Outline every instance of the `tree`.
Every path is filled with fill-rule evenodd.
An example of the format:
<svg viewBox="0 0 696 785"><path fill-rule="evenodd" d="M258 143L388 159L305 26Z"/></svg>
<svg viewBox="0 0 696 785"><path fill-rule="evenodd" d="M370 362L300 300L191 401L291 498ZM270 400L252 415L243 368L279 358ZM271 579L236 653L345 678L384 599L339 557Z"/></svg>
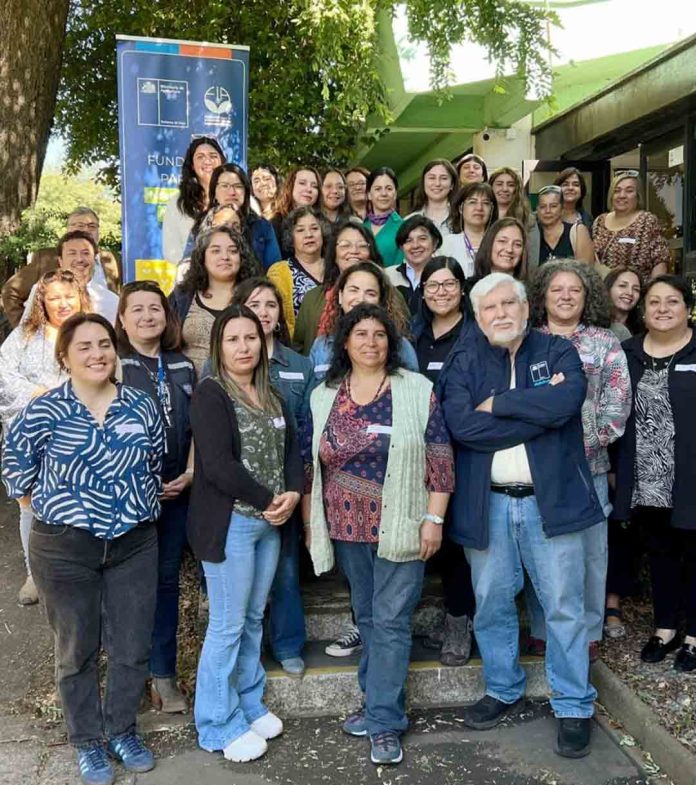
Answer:
<svg viewBox="0 0 696 785"><path fill-rule="evenodd" d="M115 33L242 44L251 46L249 145L251 161L266 160L288 164L299 162L344 164L350 160L365 131L365 120L371 112L388 121L390 104L380 77L377 29L379 19L390 21L395 3L384 0L266 0L193 0L185 5L178 0L78 0L69 21L63 76L58 105L57 126L68 143L68 163L74 172L85 164L108 162L103 174L116 186L118 149L116 92ZM547 88L550 79L544 30L547 17L543 9L517 0L409 0L405 3L411 37L426 43L431 54L433 86L442 92L448 87L450 46L470 39L486 46L499 72L516 70L531 86Z"/></svg>
<svg viewBox="0 0 696 785"><path fill-rule="evenodd" d="M59 79L69 0L0 0L0 236L14 230L19 223L21 212L35 199L53 119Z"/></svg>

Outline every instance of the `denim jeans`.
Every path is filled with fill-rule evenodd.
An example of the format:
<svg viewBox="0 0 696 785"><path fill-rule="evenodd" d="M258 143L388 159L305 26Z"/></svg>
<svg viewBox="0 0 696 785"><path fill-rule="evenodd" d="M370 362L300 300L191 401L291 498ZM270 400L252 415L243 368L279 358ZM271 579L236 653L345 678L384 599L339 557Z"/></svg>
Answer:
<svg viewBox="0 0 696 785"><path fill-rule="evenodd" d="M387 730L402 732L409 726L405 712L405 688L411 649L411 618L421 596L425 563L419 560L400 563L392 562L377 556L377 544L334 541L335 553L340 566L349 581L352 605L363 644L362 654L358 672L359 685L365 697L367 733L372 734Z"/></svg>
<svg viewBox="0 0 696 785"><path fill-rule="evenodd" d="M489 511L489 547L485 550L466 549L471 566L476 602L474 629L482 659L487 694L506 703L511 703L523 696L525 689L525 674L519 662L519 625L515 597L523 588L525 568L543 607L547 625L546 674L552 694L550 702L556 717L588 718L592 716L596 693L589 681L589 652L584 610L584 540L582 532L546 537L535 497L515 498L491 492Z"/></svg>
<svg viewBox="0 0 696 785"><path fill-rule="evenodd" d="M186 491L175 499L162 501L162 512L157 524L159 558L157 598L150 664L150 672L153 676L163 678L174 677L176 673L177 643L177 633L179 613L179 581L182 558L187 541L186 534L186 521L189 493Z"/></svg>
<svg viewBox="0 0 696 785"><path fill-rule="evenodd" d="M606 598L606 587L608 560L608 537L607 524L606 520L582 531L584 551L585 579L584 595L585 601L585 615L589 641L601 641L603 634L603 627ZM546 641L546 632L543 611L532 586L526 580L525 585L525 598L532 636ZM593 476L595 490L607 518L612 509L609 501L607 473Z"/></svg>
<svg viewBox="0 0 696 785"><path fill-rule="evenodd" d="M209 597L209 620L198 668L194 715L200 746L208 751L221 750L249 730L250 724L268 712L262 701L266 678L260 659L263 616L276 569L280 547L280 531L263 520L232 513L225 548L225 560L219 563L203 562Z"/></svg>
<svg viewBox="0 0 696 785"><path fill-rule="evenodd" d="M302 524L299 514L295 514L280 528L281 544L279 561L270 596L269 625L269 641L274 658L279 661L301 656L306 639L304 610L299 581L299 555Z"/></svg>
<svg viewBox="0 0 696 785"><path fill-rule="evenodd" d="M99 539L87 531L63 525L48 525L35 520L32 527L29 550L33 576L40 596L45 605L48 621L55 636L56 674L69 741L76 745L112 737L134 729L140 700L147 677L156 597L157 573L157 536L154 524L143 524L112 540ZM100 642L108 656L106 687L103 701L100 696L98 665Z"/></svg>

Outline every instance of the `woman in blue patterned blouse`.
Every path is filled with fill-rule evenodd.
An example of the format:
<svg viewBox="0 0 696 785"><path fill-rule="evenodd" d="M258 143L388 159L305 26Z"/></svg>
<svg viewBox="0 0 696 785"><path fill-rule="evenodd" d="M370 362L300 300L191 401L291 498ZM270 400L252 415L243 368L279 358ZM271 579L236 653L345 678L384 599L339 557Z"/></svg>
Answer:
<svg viewBox="0 0 696 785"><path fill-rule="evenodd" d="M29 555L33 576L55 637L56 673L70 743L75 746L82 781L88 785L112 783L114 774L106 752L120 760L128 771L143 772L154 767L154 757L135 733L136 716L148 669L157 582L157 536L154 522L160 514L161 476L164 439L162 422L155 405L147 394L114 382L116 338L112 325L99 315L80 313L69 318L60 328L56 341L56 359L71 380L33 400L15 421L7 436L3 458L3 479L9 496L33 507L35 518L30 536ZM109 658L104 699L100 697L98 660L101 644Z"/></svg>

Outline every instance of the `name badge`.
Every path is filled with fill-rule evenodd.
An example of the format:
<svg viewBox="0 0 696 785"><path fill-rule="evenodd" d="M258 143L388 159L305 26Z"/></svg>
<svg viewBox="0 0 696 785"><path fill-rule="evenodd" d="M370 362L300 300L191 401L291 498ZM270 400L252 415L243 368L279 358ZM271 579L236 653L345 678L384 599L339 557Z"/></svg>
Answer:
<svg viewBox="0 0 696 785"><path fill-rule="evenodd" d="M314 369L316 373L324 373L329 370L330 365L328 364L317 364L319 365L315 365Z"/></svg>
<svg viewBox="0 0 696 785"><path fill-rule="evenodd" d="M678 371L681 372L696 372L696 364L677 364L674 369L676 373Z"/></svg>
<svg viewBox="0 0 696 785"><path fill-rule="evenodd" d="M443 366L444 362L429 362L427 368L427 370L431 371L436 370L441 370Z"/></svg>
<svg viewBox="0 0 696 785"><path fill-rule="evenodd" d="M279 371L279 378L286 380L295 380L304 381L304 374L301 372Z"/></svg>
<svg viewBox="0 0 696 785"><path fill-rule="evenodd" d="M530 365L530 370L533 386L539 386L547 384L550 382L551 376L549 371L547 361L542 361Z"/></svg>
<svg viewBox="0 0 696 785"><path fill-rule="evenodd" d="M636 238L628 237L621 237L623 238L618 238L618 243L623 244L628 244L635 245L637 241Z"/></svg>
<svg viewBox="0 0 696 785"><path fill-rule="evenodd" d="M115 430L119 436L124 436L130 434L142 434L145 432L143 426L137 423L123 423L115 426Z"/></svg>
<svg viewBox="0 0 696 785"><path fill-rule="evenodd" d="M367 426L367 434L380 434L391 435L392 431L392 426L380 425L375 424Z"/></svg>
<svg viewBox="0 0 696 785"><path fill-rule="evenodd" d="M280 417L273 418L272 423L274 427L274 428L279 429L285 428L286 422L284 417L280 415Z"/></svg>

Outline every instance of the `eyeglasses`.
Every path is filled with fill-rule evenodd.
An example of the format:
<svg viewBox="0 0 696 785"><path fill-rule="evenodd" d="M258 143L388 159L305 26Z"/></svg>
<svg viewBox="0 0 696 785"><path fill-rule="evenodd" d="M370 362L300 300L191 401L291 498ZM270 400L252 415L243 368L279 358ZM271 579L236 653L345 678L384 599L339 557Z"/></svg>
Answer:
<svg viewBox="0 0 696 785"><path fill-rule="evenodd" d="M73 282L76 280L75 275L72 271L59 268L48 272L43 275L42 279L44 283L49 283L55 281L56 279L67 282Z"/></svg>
<svg viewBox="0 0 696 785"><path fill-rule="evenodd" d="M472 197L464 200L464 205L471 207L482 206L487 208L492 206L492 202L487 199L477 199Z"/></svg>
<svg viewBox="0 0 696 785"><path fill-rule="evenodd" d="M537 196L540 197L543 195L551 193L555 194L562 195L562 188L557 185L546 185L541 188L538 192Z"/></svg>
<svg viewBox="0 0 696 785"><path fill-rule="evenodd" d="M232 183L218 182L216 187L224 191L233 190L237 192L241 192L245 191L245 186L241 183Z"/></svg>
<svg viewBox="0 0 696 785"><path fill-rule="evenodd" d="M369 250L370 246L367 242L352 242L345 240L339 240L336 244L336 248L344 251L348 250L365 251Z"/></svg>
<svg viewBox="0 0 696 785"><path fill-rule="evenodd" d="M99 229L99 224L95 222L90 222L86 223L84 222L68 221L68 229L76 231L94 231Z"/></svg>
<svg viewBox="0 0 696 785"><path fill-rule="evenodd" d="M441 288L447 293L453 293L462 288L459 281L453 278L441 282L433 281L428 281L424 286L424 292L430 295L437 294Z"/></svg>

